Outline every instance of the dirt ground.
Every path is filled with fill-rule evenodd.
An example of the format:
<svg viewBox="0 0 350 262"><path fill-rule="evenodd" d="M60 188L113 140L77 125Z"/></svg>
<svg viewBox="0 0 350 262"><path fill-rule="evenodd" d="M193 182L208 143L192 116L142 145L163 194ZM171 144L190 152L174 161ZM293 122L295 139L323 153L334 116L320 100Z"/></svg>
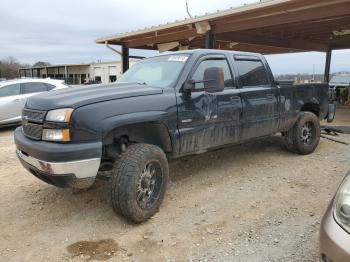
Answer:
<svg viewBox="0 0 350 262"><path fill-rule="evenodd" d="M246 144L174 161L170 164L171 179L166 196L159 213L146 223L134 226L115 214L112 209L110 199L110 188L108 182L100 182L87 192L74 192L69 189L61 189L45 184L31 175L22 168L14 153L13 129L2 129L0 135L0 261L85 261L89 260L130 261L311 261L318 261L318 230L322 215L343 177L350 168L350 146L337 143L322 139L315 153L307 156L294 155L281 149L281 139L277 136ZM350 110L338 109L337 124L350 125ZM340 135L338 139L350 142L350 135Z"/></svg>

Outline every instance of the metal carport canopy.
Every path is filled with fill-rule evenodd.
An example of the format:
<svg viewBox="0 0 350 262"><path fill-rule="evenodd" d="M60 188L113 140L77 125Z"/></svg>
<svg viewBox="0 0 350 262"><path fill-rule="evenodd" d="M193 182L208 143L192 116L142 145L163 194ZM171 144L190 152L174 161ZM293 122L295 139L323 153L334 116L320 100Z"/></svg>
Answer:
<svg viewBox="0 0 350 262"><path fill-rule="evenodd" d="M129 48L157 50L164 51L203 48L212 48L229 50L248 51L270 54L311 51L329 52L328 59L330 64L330 50L350 48L350 0L271 0L243 6L187 19L153 27L97 39L95 43L102 44L121 45L126 54Z"/></svg>

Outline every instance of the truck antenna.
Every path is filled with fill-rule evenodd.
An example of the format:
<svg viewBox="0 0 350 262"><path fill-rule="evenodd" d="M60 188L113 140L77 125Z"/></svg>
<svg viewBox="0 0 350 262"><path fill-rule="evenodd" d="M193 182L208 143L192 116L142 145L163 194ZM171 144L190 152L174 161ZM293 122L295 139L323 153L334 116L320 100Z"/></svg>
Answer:
<svg viewBox="0 0 350 262"><path fill-rule="evenodd" d="M189 17L192 18L192 16L189 11L188 2L187 0L186 1L186 10Z"/></svg>

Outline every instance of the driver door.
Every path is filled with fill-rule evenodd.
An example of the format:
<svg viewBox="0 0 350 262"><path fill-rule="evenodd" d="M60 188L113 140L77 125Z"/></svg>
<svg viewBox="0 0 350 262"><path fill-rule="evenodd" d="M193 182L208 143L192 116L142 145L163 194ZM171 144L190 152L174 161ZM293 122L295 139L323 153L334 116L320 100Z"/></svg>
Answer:
<svg viewBox="0 0 350 262"><path fill-rule="evenodd" d="M211 148L236 142L239 138L240 118L242 107L239 91L236 87L232 74L231 67L225 55L212 55L201 57L187 79L196 82L193 92L180 92L178 95L178 125L180 136L180 154L182 155L201 152ZM224 90L214 92L204 91L206 70L213 67L218 68L223 72L223 80ZM221 88L212 88L216 90Z"/></svg>

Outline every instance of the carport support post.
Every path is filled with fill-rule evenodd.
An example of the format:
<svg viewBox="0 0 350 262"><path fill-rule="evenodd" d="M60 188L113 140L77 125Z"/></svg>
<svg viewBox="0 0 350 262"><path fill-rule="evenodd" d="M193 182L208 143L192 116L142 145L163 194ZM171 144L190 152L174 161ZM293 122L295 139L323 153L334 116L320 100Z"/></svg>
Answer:
<svg viewBox="0 0 350 262"><path fill-rule="evenodd" d="M214 49L215 45L215 43L214 34L210 31L212 30L210 30L206 32L205 37L205 48L208 49Z"/></svg>
<svg viewBox="0 0 350 262"><path fill-rule="evenodd" d="M332 51L333 50L329 49L326 54L326 62L325 66L324 81L327 83L329 83L330 79L330 69L331 63Z"/></svg>
<svg viewBox="0 0 350 262"><path fill-rule="evenodd" d="M123 45L122 48L122 71L123 73L127 71L129 68L129 48L128 48Z"/></svg>
<svg viewBox="0 0 350 262"><path fill-rule="evenodd" d="M69 84L68 83L68 68L66 64L65 66L65 83Z"/></svg>

